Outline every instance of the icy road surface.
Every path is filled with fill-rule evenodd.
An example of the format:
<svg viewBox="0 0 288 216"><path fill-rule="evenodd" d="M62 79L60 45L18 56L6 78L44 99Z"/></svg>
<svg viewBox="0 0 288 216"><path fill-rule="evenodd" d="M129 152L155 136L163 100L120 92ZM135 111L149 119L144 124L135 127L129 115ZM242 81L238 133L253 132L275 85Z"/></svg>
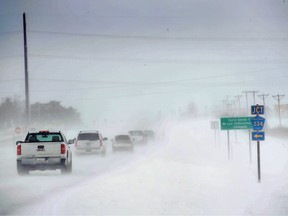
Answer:
<svg viewBox="0 0 288 216"><path fill-rule="evenodd" d="M214 141L214 133L210 130L210 120L196 120L188 122L170 122L165 125L165 137L160 141L143 145L137 145L134 153L125 153L113 154L110 149L112 144L108 143L108 152L106 157L92 154L79 156L74 154L73 163L73 174L69 176L61 176L59 171L37 172L31 172L30 176L17 176L15 162L15 145L5 142L1 147L0 214L35 215L81 215L85 214L102 215L118 215L122 214L143 215L171 215L204 214L213 215L218 214L233 215L237 214L248 215L258 214L273 215L288 215L288 160L287 141L266 136L266 141L261 143L262 181L259 185L257 180L256 143L252 143L252 165L249 161L248 132L237 132L237 141L234 132L230 131L231 143L231 158L229 162L228 157L226 131L220 131L220 136Z"/></svg>

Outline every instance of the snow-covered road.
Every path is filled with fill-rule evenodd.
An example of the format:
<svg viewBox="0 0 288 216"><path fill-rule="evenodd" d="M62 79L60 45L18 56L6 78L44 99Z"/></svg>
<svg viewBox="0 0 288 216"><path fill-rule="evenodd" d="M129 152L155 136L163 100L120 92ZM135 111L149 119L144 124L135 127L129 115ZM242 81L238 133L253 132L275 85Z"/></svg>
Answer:
<svg viewBox="0 0 288 216"><path fill-rule="evenodd" d="M226 133L221 131L220 136L215 144L209 120L195 120L183 122L167 122L165 129L165 138L158 142L136 147L134 154L123 153L113 154L109 150L107 157L103 158L98 155L74 155L73 175L69 176L62 176L57 172L33 172L30 176L18 177L15 170L15 157L11 147L6 147L6 152L1 159L1 198L1 214L56 215L63 215L67 214L80 215L86 214L111 215L129 214L134 215L176 215L206 214L211 215L220 214L231 215L240 214L245 215L260 214L273 215L288 215L288 175L287 158L288 160L287 141L266 136L266 141L261 143L262 183L257 182L256 144L252 142L252 164L249 163L249 152L247 132L237 132L237 143L231 135L231 145L232 149L231 160L228 161ZM3 157L10 161L4 164Z"/></svg>

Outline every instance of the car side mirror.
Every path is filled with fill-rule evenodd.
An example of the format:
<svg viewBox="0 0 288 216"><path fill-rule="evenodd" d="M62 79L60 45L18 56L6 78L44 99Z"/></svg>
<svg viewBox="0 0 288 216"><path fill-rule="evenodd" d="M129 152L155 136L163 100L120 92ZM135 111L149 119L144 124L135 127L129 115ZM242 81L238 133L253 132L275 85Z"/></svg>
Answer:
<svg viewBox="0 0 288 216"><path fill-rule="evenodd" d="M107 141L108 139L106 136L104 139L103 137L103 141Z"/></svg>
<svg viewBox="0 0 288 216"><path fill-rule="evenodd" d="M74 143L74 139L70 139L69 141L68 139L68 144L73 144Z"/></svg>
<svg viewBox="0 0 288 216"><path fill-rule="evenodd" d="M16 141L16 145L17 145L23 142L21 141Z"/></svg>

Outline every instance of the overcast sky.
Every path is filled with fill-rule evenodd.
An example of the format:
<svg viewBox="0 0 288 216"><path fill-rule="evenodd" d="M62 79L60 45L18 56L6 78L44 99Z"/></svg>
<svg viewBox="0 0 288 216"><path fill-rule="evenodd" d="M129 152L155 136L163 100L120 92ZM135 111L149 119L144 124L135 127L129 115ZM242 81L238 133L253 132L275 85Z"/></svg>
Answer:
<svg viewBox="0 0 288 216"><path fill-rule="evenodd" d="M245 90L255 90L272 95L277 93L287 94L288 38L288 3L284 0L169 0L138 1L132 0L66 0L33 0L0 0L0 97L19 95L24 99L24 76L23 53L22 12L26 12L27 18L30 87L31 102L48 102L52 100L60 100L66 106L73 106L83 113L85 119L95 118L95 112L99 116L125 117L131 114L175 110L185 106L190 102L194 101L201 111L206 106L221 106L223 99L229 94L231 99ZM275 100L271 98L267 101L274 105Z"/></svg>

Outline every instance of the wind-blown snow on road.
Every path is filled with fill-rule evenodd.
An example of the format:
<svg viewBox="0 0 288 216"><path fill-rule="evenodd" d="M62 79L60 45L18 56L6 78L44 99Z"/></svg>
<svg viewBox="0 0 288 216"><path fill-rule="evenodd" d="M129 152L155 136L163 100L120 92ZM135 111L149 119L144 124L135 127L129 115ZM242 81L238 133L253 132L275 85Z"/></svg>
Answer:
<svg viewBox="0 0 288 216"><path fill-rule="evenodd" d="M41 200L27 200L26 204L14 210L12 214L53 214L57 215L72 214L81 215L85 214L110 215L131 214L135 215L202 214L226 214L230 215L241 214L247 215L254 214L287 214L288 191L287 186L288 174L287 162L288 154L285 141L267 137L265 142L261 142L261 165L262 183L257 182L256 143L252 143L252 164L249 163L248 131L234 133L230 132L231 142L231 160L228 159L226 131L221 131L215 140L208 120L193 120L184 122L168 122L165 126L165 138L161 141L141 146L136 146L135 154L109 154L104 159L93 155L74 156L74 173L70 176L60 177L56 175L33 175L26 177L17 177L23 179L28 185L32 178L41 189L40 180L48 184L52 192L43 193ZM59 180L60 187L55 180Z"/></svg>
<svg viewBox="0 0 288 216"><path fill-rule="evenodd" d="M115 169L107 169L105 173L93 176L61 193L51 194L45 202L39 203L33 207L29 206L26 210L33 214L143 214L272 214L284 214L288 212L285 204L288 190L285 189L287 154L285 144L278 140L269 138L261 145L262 167L262 184L257 183L256 154L256 145L252 143L253 164L249 164L249 150L248 146L247 133L243 132L237 132L237 143L232 139L232 152L230 162L227 155L226 133L221 132L221 142L214 142L213 135L209 127L209 121L198 120L180 123L172 122L166 125L166 138L160 143L151 143L145 147L141 146L141 152L137 152L138 156L129 160Z"/></svg>

